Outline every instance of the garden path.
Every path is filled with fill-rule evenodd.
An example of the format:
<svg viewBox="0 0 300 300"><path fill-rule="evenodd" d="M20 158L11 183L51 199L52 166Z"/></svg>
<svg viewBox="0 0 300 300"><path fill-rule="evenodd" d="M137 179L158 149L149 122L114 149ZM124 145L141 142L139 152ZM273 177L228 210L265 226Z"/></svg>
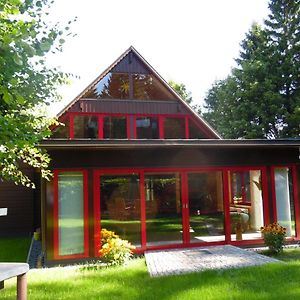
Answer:
<svg viewBox="0 0 300 300"><path fill-rule="evenodd" d="M221 269L234 268L258 265L267 263L282 262L276 259L259 254L254 251L243 249L229 245L225 245L221 246L200 247L184 249L176 249L160 251L146 251L145 256L148 269L150 276L162 276L201 271L212 269Z"/></svg>

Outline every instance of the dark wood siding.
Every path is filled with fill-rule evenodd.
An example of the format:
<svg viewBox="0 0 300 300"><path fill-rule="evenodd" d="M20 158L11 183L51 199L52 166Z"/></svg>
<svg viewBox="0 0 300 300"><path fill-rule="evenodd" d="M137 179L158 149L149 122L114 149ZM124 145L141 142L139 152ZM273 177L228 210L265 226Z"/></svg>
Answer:
<svg viewBox="0 0 300 300"><path fill-rule="evenodd" d="M95 99L82 99L75 104L70 111L75 112L98 113L113 113L146 114L189 114L190 112L180 103L176 101L154 101L142 100L117 100L101 99L103 100Z"/></svg>
<svg viewBox="0 0 300 300"><path fill-rule="evenodd" d="M110 71L114 72L125 73L134 73L145 74L149 74L150 72L146 65L131 51Z"/></svg>
<svg viewBox="0 0 300 300"><path fill-rule="evenodd" d="M188 149L184 148L162 149L155 148L151 149L119 150L93 150L89 151L73 150L54 150L50 151L52 159L52 168L117 168L140 167L179 167L224 166L246 166L250 165L254 166L265 165L280 165L294 163L298 163L298 148L281 148L275 149L261 148L243 149L214 147L216 148L210 148L193 148Z"/></svg>
<svg viewBox="0 0 300 300"><path fill-rule="evenodd" d="M39 225L39 204L36 202L38 190L28 188L21 186L16 186L13 182L0 182L0 208L8 208L7 216L0 216L0 235L5 236L13 234L27 234L33 232ZM33 171L25 171L34 181L35 176Z"/></svg>

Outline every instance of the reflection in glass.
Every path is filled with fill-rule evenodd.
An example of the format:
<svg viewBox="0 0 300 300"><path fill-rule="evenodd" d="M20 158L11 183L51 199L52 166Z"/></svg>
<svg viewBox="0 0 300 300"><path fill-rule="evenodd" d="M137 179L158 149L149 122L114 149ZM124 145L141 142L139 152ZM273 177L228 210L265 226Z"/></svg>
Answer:
<svg viewBox="0 0 300 300"><path fill-rule="evenodd" d="M248 240L261 238L260 229L264 224L263 213L263 196L262 191L261 170L248 170L250 171L233 172L229 172L230 176L230 186L229 190L230 196L230 213L232 240Z"/></svg>
<svg viewBox="0 0 300 300"><path fill-rule="evenodd" d="M167 139L184 139L185 137L185 119L183 118L170 118L166 117L165 119L164 117L164 138Z"/></svg>
<svg viewBox="0 0 300 300"><path fill-rule="evenodd" d="M125 117L117 117L107 116L105 117L104 118L104 131L103 129L104 138L118 139L122 139L127 138L127 118Z"/></svg>
<svg viewBox="0 0 300 300"><path fill-rule="evenodd" d="M295 214L293 194L293 189L292 172L290 168L275 168L275 183L276 201L277 217L277 221L279 224L287 229L287 237L295 236Z"/></svg>
<svg viewBox="0 0 300 300"><path fill-rule="evenodd" d="M141 245L140 237L141 235L140 220L140 205L139 182L139 175L106 175L100 177L100 195L101 217L101 228L114 231L117 234L123 239L127 240L137 247Z"/></svg>
<svg viewBox="0 0 300 300"><path fill-rule="evenodd" d="M192 139L204 139L205 137L198 127L199 126L196 126L194 122L191 120L189 120L189 138Z"/></svg>
<svg viewBox="0 0 300 300"><path fill-rule="evenodd" d="M108 99L128 99L129 97L129 74L121 73L108 73L103 79L99 81L95 87L84 95L83 98L87 98Z"/></svg>
<svg viewBox="0 0 300 300"><path fill-rule="evenodd" d="M175 98L167 88L161 83L152 75L148 74L134 74L133 77L133 95L134 99L143 100L174 100Z"/></svg>
<svg viewBox="0 0 300 300"><path fill-rule="evenodd" d="M98 117L94 116L74 116L74 138L98 138Z"/></svg>
<svg viewBox="0 0 300 300"><path fill-rule="evenodd" d="M64 122L60 122L64 124L65 125L60 125L53 129L52 132L51 138L68 138L70 137L69 132L70 125L69 118L67 118Z"/></svg>
<svg viewBox="0 0 300 300"><path fill-rule="evenodd" d="M181 199L180 176L177 174L145 174L145 188L146 210L146 220L147 242L147 246L152 245L175 244L182 243L182 212Z"/></svg>
<svg viewBox="0 0 300 300"><path fill-rule="evenodd" d="M224 228L223 187L222 180L222 172L218 171L216 172L198 173L188 174L188 196L190 220L190 242L192 243L220 241L225 241Z"/></svg>
<svg viewBox="0 0 300 300"><path fill-rule="evenodd" d="M136 120L136 127L137 139L158 139L159 137L158 121L157 118L149 117L137 117Z"/></svg>
<svg viewBox="0 0 300 300"><path fill-rule="evenodd" d="M58 174L58 234L59 238L58 253L60 255L71 255L84 253L84 207L83 184L83 175L78 172L67 172Z"/></svg>

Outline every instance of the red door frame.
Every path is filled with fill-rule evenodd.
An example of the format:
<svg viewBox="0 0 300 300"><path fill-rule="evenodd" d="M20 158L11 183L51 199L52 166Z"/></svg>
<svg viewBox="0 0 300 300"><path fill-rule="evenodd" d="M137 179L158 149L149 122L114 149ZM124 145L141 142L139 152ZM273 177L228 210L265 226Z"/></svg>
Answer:
<svg viewBox="0 0 300 300"><path fill-rule="evenodd" d="M100 244L100 234L101 228L97 221L100 220L100 187L99 185L100 175L105 174L136 174L140 176L140 184L141 210L140 214L141 218L141 247L136 250L136 252L142 252L147 249L158 249L181 248L188 246L192 247L212 245L222 245L226 243L231 243L237 245L244 245L256 243L263 243L262 239L253 240L231 241L230 223L229 182L229 172L238 171L244 171L257 170L261 171L262 181L262 189L264 216L264 222L266 225L269 221L268 202L268 195L267 182L266 167L262 166L247 166L243 167L218 167L184 168L129 168L112 169L108 168L100 169L94 171L94 214L95 220L94 224L95 256L99 256ZM144 183L145 173L156 173L160 174L179 173L181 177L182 216L183 232L183 242L180 244L153 246L146 246L146 221L145 202ZM211 171L218 171L222 172L223 182L224 213L225 219L225 241L190 243L189 222L188 189L188 173L207 172Z"/></svg>
<svg viewBox="0 0 300 300"><path fill-rule="evenodd" d="M287 168L291 169L292 173L293 193L294 208L295 220L295 239L299 240L300 230L300 220L299 199L299 193L297 175L296 165L292 164L287 164L285 165L271 166L271 175L272 197L272 202L273 210L274 222L277 222L277 209L276 198L275 177L275 169L278 168ZM289 238L293 240L293 237Z"/></svg>
<svg viewBox="0 0 300 300"><path fill-rule="evenodd" d="M224 170L227 174L228 186L229 185L229 183L231 184L231 179L228 175L231 172L243 172L248 171L257 170L261 171L262 195L263 205L263 214L264 224L268 224L270 219L269 216L269 199L267 181L267 176L266 167L264 166L244 166L242 167L233 167L225 168ZM230 210L229 205L230 201L229 194L229 190L226 192L228 193L228 197L227 201L228 205L228 215L226 219L225 218L227 232L226 233L226 241L227 241L234 245L240 245L255 244L253 243L259 244L263 243L263 242L262 238L258 239L245 240L237 241L232 241L231 238L230 226L231 226L230 214Z"/></svg>
<svg viewBox="0 0 300 300"><path fill-rule="evenodd" d="M54 240L53 249L53 256L55 260L62 259L70 259L85 258L89 256L89 235L88 212L88 174L87 170L83 169L57 169L53 171L54 175L53 181L54 183L54 188L53 219L53 236ZM83 208L84 230L84 252L79 254L67 255L59 255L59 233L58 216L59 212L58 197L58 177L59 173L69 173L77 172L83 174Z"/></svg>

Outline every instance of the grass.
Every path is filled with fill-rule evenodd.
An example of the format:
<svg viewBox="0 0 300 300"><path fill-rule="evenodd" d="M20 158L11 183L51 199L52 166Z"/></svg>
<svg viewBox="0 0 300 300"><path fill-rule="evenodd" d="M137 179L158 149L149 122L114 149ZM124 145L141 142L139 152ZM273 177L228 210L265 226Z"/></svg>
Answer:
<svg viewBox="0 0 300 300"><path fill-rule="evenodd" d="M175 300L180 299L245 299L249 300L272 299L300 299L300 250L287 250L281 256L287 263L267 265L237 269L209 271L175 276L152 278L148 275L144 259L134 259L127 266L106 268L96 270L80 271L80 267L64 267L48 269L32 270L28 273L29 291L29 299L107 299L111 300L118 299L142 300L159 299ZM15 280L10 280L4 290L0 292L0 299L15 299Z"/></svg>
<svg viewBox="0 0 300 300"><path fill-rule="evenodd" d="M19 237L17 238L1 238L0 241L0 262L26 262L31 240L29 237Z"/></svg>

